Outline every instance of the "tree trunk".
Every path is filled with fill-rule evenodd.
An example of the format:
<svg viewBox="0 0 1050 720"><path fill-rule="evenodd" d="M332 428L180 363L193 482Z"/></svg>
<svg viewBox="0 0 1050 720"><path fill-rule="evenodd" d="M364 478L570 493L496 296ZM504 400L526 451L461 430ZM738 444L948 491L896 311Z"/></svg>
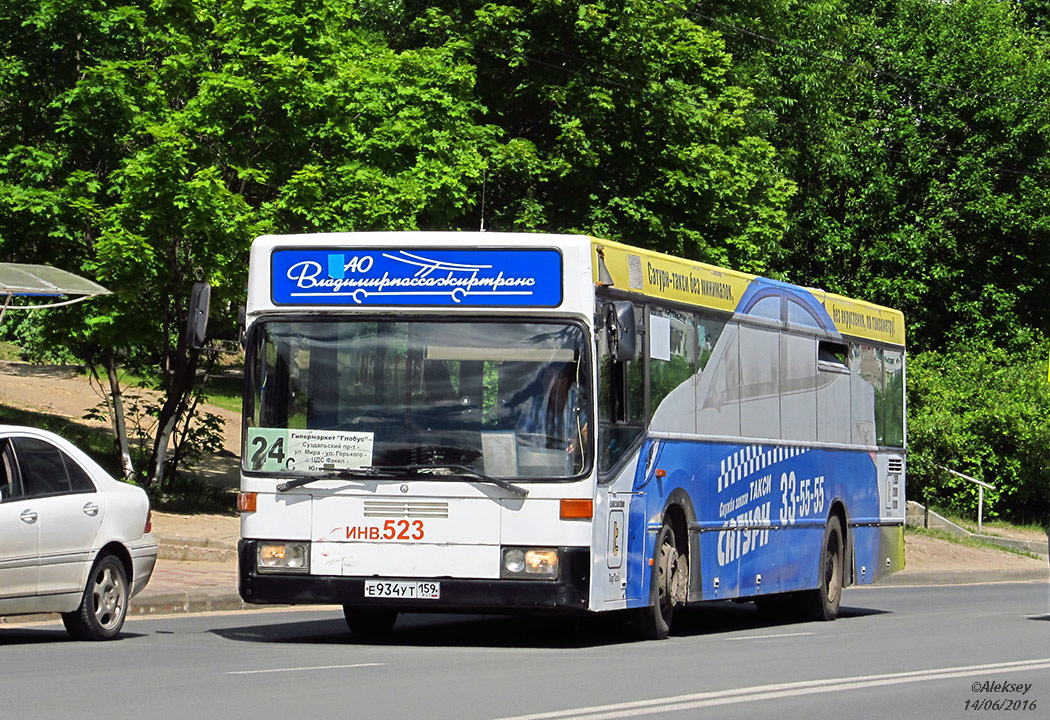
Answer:
<svg viewBox="0 0 1050 720"><path fill-rule="evenodd" d="M190 426L200 401L200 392L194 392L194 382L187 387L184 399L184 408L180 416L175 418L170 434L174 441L174 452L173 461L177 466L188 454L185 449L186 440L190 433ZM204 362L204 368L199 381L201 387L205 386L216 361L216 355L210 354ZM199 355L195 368L201 365ZM195 382L197 373L195 369L193 376Z"/></svg>
<svg viewBox="0 0 1050 720"><path fill-rule="evenodd" d="M152 462L152 469L149 486L163 489L168 444L177 419L177 414L172 413L163 424L159 424L154 444Z"/></svg>
<svg viewBox="0 0 1050 720"><path fill-rule="evenodd" d="M109 382L113 427L116 437L124 480L135 481L135 473L128 442L125 417L121 391L113 349L110 345L106 350L106 363Z"/></svg>
<svg viewBox="0 0 1050 720"><path fill-rule="evenodd" d="M199 358L199 351L188 349L185 337L180 337L179 345L175 353L170 382L166 384L166 397L158 417L157 432L154 441L148 486L163 490L164 485L165 465L170 439L179 418L187 411L188 399L192 390L196 368Z"/></svg>

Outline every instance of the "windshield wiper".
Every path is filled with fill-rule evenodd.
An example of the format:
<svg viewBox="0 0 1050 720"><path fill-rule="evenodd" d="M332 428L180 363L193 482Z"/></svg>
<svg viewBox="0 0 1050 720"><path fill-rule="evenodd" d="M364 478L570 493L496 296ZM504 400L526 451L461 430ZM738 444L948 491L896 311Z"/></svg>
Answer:
<svg viewBox="0 0 1050 720"><path fill-rule="evenodd" d="M276 490L280 493L318 481L336 479L371 479L395 477L402 473L412 470L411 466L366 466L349 469L334 469L326 466L326 470L321 473L297 477L277 485Z"/></svg>
<svg viewBox="0 0 1050 720"><path fill-rule="evenodd" d="M457 464L430 464L426 465L409 465L404 468L422 472L432 469L441 469L450 470L457 474L466 475L478 481L495 485L521 497L527 497L529 491L502 479L487 475L468 466Z"/></svg>
<svg viewBox="0 0 1050 720"><path fill-rule="evenodd" d="M333 479L375 479L396 477L404 473L427 474L427 470L450 470L460 475L465 475L479 481L495 485L520 497L525 497L529 494L527 490L502 479L490 476L467 466L459 464L435 464L431 465L369 466L351 469L327 469L322 473L297 477L277 485L276 490L280 493L318 481Z"/></svg>

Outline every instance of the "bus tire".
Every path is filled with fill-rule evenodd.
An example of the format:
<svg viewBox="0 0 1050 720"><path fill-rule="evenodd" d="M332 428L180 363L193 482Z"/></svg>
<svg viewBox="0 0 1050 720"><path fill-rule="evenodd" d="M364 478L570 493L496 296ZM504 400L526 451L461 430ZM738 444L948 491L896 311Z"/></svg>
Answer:
<svg viewBox="0 0 1050 720"><path fill-rule="evenodd" d="M832 515L825 526L821 548L818 575L818 587L799 594L799 608L803 617L810 620L829 621L837 618L844 582L844 546L842 526L839 517Z"/></svg>
<svg viewBox="0 0 1050 720"><path fill-rule="evenodd" d="M394 610L375 608L370 609L343 605L343 611L345 620L349 628L354 635L368 641L380 641L389 637L396 621L398 613Z"/></svg>
<svg viewBox="0 0 1050 720"><path fill-rule="evenodd" d="M663 639L667 637L672 623L675 605L684 602L685 589L683 583L687 582L688 568L686 557L679 554L675 541L674 531L669 523L665 521L657 536L654 549L649 606L634 610L631 620L636 635L641 639Z"/></svg>

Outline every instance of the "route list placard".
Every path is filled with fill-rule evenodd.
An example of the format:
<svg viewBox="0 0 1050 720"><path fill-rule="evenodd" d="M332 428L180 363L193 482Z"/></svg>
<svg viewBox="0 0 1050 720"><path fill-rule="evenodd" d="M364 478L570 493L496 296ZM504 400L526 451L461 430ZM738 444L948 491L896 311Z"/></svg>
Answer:
<svg viewBox="0 0 1050 720"><path fill-rule="evenodd" d="M248 469L265 472L322 472L329 468L337 470L353 469L371 465L372 460L374 433L270 428L248 428Z"/></svg>

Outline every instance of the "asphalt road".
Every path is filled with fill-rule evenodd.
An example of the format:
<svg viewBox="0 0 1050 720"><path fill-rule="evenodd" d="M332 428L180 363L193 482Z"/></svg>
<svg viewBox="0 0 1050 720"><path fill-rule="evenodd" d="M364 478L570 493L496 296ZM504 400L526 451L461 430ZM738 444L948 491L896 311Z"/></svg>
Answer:
<svg viewBox="0 0 1050 720"><path fill-rule="evenodd" d="M1037 582L988 585L868 588L847 590L841 618L833 623L771 623L761 620L750 605L717 604L687 613L671 638L661 642L626 642L615 619L601 618L576 623L500 617L402 616L389 643L371 646L352 638L339 613L330 610L256 611L226 614L131 618L118 642L95 644L70 642L60 624L0 627L0 716L7 718L105 717L109 720L238 718L261 719L421 718L426 720L656 718L876 718L1045 717L1050 708L1050 588Z"/></svg>

